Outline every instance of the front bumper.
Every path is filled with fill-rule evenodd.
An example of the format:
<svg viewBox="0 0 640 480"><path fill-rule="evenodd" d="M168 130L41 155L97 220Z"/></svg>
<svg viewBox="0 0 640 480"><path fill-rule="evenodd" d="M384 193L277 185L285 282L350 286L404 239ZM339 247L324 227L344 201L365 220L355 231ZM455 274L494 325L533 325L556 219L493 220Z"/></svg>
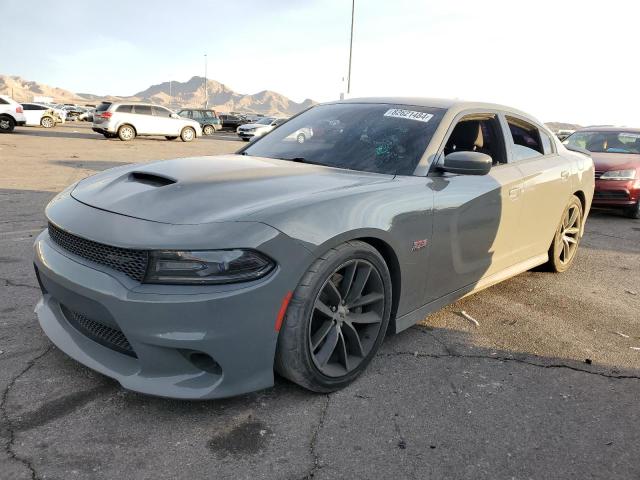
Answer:
<svg viewBox="0 0 640 480"><path fill-rule="evenodd" d="M242 139L244 140L254 138L252 137L256 136L254 132L252 131L237 131L237 135Z"/></svg>
<svg viewBox="0 0 640 480"><path fill-rule="evenodd" d="M279 266L265 278L249 283L212 286L147 285L138 283L124 275L76 256L62 248L51 240L47 230L36 239L34 263L43 294L35 309L43 330L55 345L75 360L118 381L124 388L150 395L184 399L204 399L228 397L273 386L273 363L278 333L274 326L284 296L297 284L302 268ZM122 333L130 345L133 354L127 354L105 342L98 341L79 328L69 312L88 319L103 329ZM278 250L301 252L305 249L284 243L293 241L287 240L276 242L270 255L279 256ZM302 266L306 262L294 262Z"/></svg>
<svg viewBox="0 0 640 480"><path fill-rule="evenodd" d="M593 202L593 206L598 207L626 207L636 204L640 199L640 179L624 181L616 180L603 180L597 179L595 183L595 188Z"/></svg>

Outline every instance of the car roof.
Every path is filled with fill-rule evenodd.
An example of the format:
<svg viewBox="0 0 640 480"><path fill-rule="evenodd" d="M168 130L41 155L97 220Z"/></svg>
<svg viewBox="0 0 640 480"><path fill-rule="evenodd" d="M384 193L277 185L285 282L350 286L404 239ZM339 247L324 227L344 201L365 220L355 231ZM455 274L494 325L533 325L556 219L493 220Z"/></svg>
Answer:
<svg viewBox="0 0 640 480"><path fill-rule="evenodd" d="M532 116L515 108L499 104L485 102L469 101L457 99L450 99L423 97L364 97L362 98L353 98L330 103L374 103L391 104L439 108L450 110L461 110L477 109L498 110L511 112L528 117Z"/></svg>
<svg viewBox="0 0 640 480"><path fill-rule="evenodd" d="M120 101L116 102L101 102L104 103L109 103L113 106L126 105L132 105L151 106L155 106L159 107L168 108L161 105L147 102L131 101Z"/></svg>
<svg viewBox="0 0 640 480"><path fill-rule="evenodd" d="M576 130L576 134L578 132L621 132L636 133L640 133L640 128L626 127L616 127L612 126L602 127L594 126L592 127L587 127Z"/></svg>

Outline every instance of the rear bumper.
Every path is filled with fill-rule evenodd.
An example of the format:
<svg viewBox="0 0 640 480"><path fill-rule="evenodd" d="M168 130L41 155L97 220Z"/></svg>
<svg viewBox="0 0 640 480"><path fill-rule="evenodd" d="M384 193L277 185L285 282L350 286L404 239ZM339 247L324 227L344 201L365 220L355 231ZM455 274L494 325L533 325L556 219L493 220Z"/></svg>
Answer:
<svg viewBox="0 0 640 480"><path fill-rule="evenodd" d="M640 199L640 179L626 181L610 180L596 180L593 202L593 206L598 207L626 207L636 204Z"/></svg>

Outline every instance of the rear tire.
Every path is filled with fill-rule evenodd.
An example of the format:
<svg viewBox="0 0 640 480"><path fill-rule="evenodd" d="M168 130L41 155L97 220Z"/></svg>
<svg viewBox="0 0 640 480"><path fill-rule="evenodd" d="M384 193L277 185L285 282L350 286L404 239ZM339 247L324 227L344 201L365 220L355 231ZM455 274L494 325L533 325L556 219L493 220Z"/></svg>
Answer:
<svg viewBox="0 0 640 480"><path fill-rule="evenodd" d="M181 132L180 137L183 142L190 142L196 137L196 133L194 129L191 127L184 127Z"/></svg>
<svg viewBox="0 0 640 480"><path fill-rule="evenodd" d="M640 219L640 199L636 204L629 207L624 210L624 214L629 218L636 219Z"/></svg>
<svg viewBox="0 0 640 480"><path fill-rule="evenodd" d="M48 116L44 116L41 118L40 125L44 128L53 128L55 125L55 121L52 117Z"/></svg>
<svg viewBox="0 0 640 480"><path fill-rule="evenodd" d="M136 136L136 133L134 128L130 125L126 124L127 125L123 125L118 128L118 136L121 141L129 141L133 140Z"/></svg>
<svg viewBox="0 0 640 480"><path fill-rule="evenodd" d="M386 263L378 251L369 244L358 241L350 241L331 249L313 263L301 280L289 304L278 339L275 363L275 369L282 376L303 387L316 392L331 392L345 387L361 374L375 355L384 338L391 314L392 292L391 278Z"/></svg>
<svg viewBox="0 0 640 480"><path fill-rule="evenodd" d="M203 128L203 134L206 135L211 135L215 132L215 128L211 125L205 125Z"/></svg>
<svg viewBox="0 0 640 480"><path fill-rule="evenodd" d="M0 118L0 133L10 133L14 130L15 126L15 120L11 117L7 116L3 116L1 117Z"/></svg>
<svg viewBox="0 0 640 480"><path fill-rule="evenodd" d="M563 213L551 246L549 250L549 261L543 266L545 270L559 273L568 270L575 259L580 241L582 232L583 214L582 203L578 197L572 196Z"/></svg>

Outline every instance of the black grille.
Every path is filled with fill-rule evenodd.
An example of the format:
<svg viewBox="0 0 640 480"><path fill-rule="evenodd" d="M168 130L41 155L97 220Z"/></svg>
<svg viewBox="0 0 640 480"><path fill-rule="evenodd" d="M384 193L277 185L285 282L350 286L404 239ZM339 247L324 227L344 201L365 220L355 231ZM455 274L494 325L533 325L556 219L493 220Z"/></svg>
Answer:
<svg viewBox="0 0 640 480"><path fill-rule="evenodd" d="M91 261L108 267L123 273L135 280L141 282L144 278L146 272L148 260L148 252L143 250L128 249L106 245L79 237L63 230L50 223L48 226L49 235L54 242L64 249L76 255Z"/></svg>
<svg viewBox="0 0 640 480"><path fill-rule="evenodd" d="M69 323L81 333L95 341L111 349L133 357L137 357L125 335L119 329L111 327L90 319L80 313L73 311L62 305L61 306L62 310Z"/></svg>
<svg viewBox="0 0 640 480"><path fill-rule="evenodd" d="M629 192L622 190L596 190L594 193L594 198L597 199L627 200L629 197Z"/></svg>
<svg viewBox="0 0 640 480"><path fill-rule="evenodd" d="M605 171L601 171L595 170L594 173L595 179L600 179L600 178L604 172Z"/></svg>

